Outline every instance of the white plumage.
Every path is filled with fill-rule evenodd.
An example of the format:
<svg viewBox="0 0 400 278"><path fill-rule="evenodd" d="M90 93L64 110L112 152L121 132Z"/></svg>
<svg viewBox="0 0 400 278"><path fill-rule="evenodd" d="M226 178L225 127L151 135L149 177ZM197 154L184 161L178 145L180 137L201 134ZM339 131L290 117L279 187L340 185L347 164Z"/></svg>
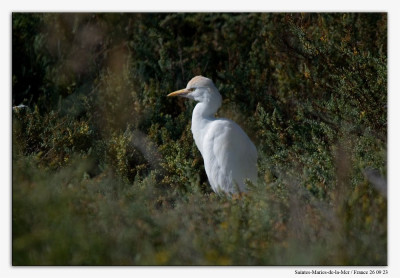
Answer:
<svg viewBox="0 0 400 278"><path fill-rule="evenodd" d="M246 178L255 184L257 177L257 152L256 148L244 131L234 122L230 120L221 118L215 118L215 114L221 105L222 101L222 97L212 81L212 80L202 76L197 76L189 81L186 88L169 94L168 96L180 96L196 100L198 103L193 110L191 130L196 144L203 157L206 173L213 190L218 193L224 192L230 194L246 191Z"/></svg>

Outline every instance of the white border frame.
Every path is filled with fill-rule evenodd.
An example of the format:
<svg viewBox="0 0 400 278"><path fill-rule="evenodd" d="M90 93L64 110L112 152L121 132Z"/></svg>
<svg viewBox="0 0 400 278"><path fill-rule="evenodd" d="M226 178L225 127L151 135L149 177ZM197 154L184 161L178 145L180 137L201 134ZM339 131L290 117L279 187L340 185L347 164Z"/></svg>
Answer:
<svg viewBox="0 0 400 278"><path fill-rule="evenodd" d="M2 129L7 131L1 135L1 169L4 182L0 188L1 192L0 211L2 227L1 232L0 277L76 277L110 277L110 275L121 277L133 277L155 276L160 278L169 277L211 277L215 276L238 277L245 275L252 277L300 277L294 274L294 270L315 269L322 270L339 269L388 269L389 275L375 275L371 277L400 277L399 237L400 235L398 211L400 202L396 200L400 193L400 184L395 172L399 171L400 161L398 142L400 142L399 125L399 100L400 96L399 83L399 55L400 47L399 43L400 9L396 8L396 1L383 0L379 1L350 1L339 0L326 2L315 0L285 0L266 2L258 0L246 0L238 4L226 1L205 0L201 1L179 1L175 0L161 1L148 0L139 2L124 0L116 0L100 3L93 1L82 1L72 0L59 2L46 0L31 1L27 0L16 0L12 1L1 1L0 18L1 37L4 41L1 45L1 71L2 97L0 113ZM31 12L165 12L300 12L388 12L388 112L389 129L388 136L388 182L389 186L388 195L389 206L388 217L389 221L388 240L388 267L235 267L11 267L11 260L11 84L11 12ZM336 275L316 275L320 277L332 277Z"/></svg>

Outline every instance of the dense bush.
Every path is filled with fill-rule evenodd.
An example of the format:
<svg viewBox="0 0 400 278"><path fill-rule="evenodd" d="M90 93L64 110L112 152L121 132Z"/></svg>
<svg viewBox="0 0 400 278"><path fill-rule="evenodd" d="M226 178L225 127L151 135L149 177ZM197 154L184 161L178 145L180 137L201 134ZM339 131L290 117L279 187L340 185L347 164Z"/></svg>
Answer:
<svg viewBox="0 0 400 278"><path fill-rule="evenodd" d="M387 15L374 13L308 13L290 14L236 13L56 14L14 13L12 19L13 59L13 105L25 104L13 110L13 265L157 265L161 264L186 265L383 265L387 264L387 202L385 193L387 138ZM184 87L191 77L200 74L212 78L223 96L223 105L217 116L233 119L243 127L255 143L259 154L259 181L247 195L237 198L218 196L211 191L205 175L202 158L194 143L190 129L191 112L195 104L189 101L165 98L169 92Z"/></svg>

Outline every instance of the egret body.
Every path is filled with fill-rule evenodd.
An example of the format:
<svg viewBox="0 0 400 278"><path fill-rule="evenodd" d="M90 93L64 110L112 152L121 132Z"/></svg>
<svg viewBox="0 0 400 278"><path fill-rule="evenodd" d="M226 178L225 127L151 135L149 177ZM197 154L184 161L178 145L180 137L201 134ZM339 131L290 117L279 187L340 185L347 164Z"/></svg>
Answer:
<svg viewBox="0 0 400 278"><path fill-rule="evenodd" d="M242 192L246 192L246 180L248 179L255 184L257 177L257 152L256 148L245 132L234 122L228 119L220 118L215 118L215 114L221 105L222 98L218 90L215 86L211 79L201 76L196 76L189 81L186 88L169 94L168 96L178 96L193 99L198 102L193 111L191 128L194 140L203 158L206 173L210 184L214 192L219 193L223 192L229 194Z"/></svg>

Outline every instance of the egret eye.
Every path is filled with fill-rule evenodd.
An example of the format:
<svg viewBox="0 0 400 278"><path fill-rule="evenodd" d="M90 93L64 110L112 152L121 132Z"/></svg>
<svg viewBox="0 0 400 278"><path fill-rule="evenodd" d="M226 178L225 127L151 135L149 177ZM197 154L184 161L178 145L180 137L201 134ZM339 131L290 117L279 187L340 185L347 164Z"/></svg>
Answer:
<svg viewBox="0 0 400 278"><path fill-rule="evenodd" d="M192 92L197 88L189 88L188 91Z"/></svg>

